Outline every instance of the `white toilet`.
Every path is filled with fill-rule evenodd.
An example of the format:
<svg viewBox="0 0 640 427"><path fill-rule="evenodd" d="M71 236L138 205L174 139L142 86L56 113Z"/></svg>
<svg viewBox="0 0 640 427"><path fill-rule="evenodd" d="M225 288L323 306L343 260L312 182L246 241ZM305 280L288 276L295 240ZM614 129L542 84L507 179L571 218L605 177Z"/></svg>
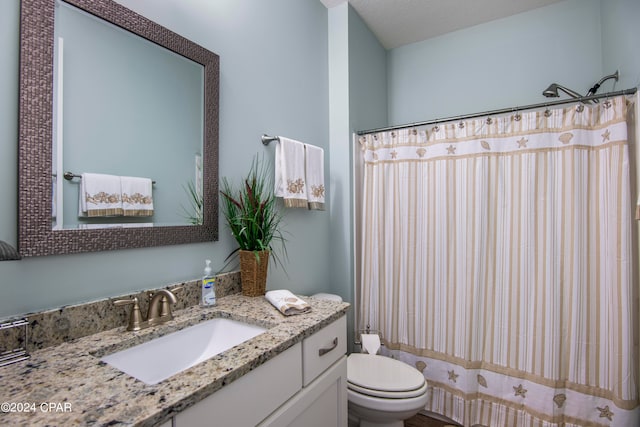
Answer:
<svg viewBox="0 0 640 427"><path fill-rule="evenodd" d="M403 427L403 421L417 414L427 404L427 384L422 374L416 369L409 365L394 359L375 354L359 353L352 353L347 359L348 407L350 426L371 427ZM342 301L339 296L328 294L317 294L313 297Z"/></svg>
<svg viewBox="0 0 640 427"><path fill-rule="evenodd" d="M347 360L348 398L349 424L364 427L400 427L404 425L403 421L417 414L427 404L427 384L422 374L416 369L407 364L384 356L359 353L352 353Z"/></svg>

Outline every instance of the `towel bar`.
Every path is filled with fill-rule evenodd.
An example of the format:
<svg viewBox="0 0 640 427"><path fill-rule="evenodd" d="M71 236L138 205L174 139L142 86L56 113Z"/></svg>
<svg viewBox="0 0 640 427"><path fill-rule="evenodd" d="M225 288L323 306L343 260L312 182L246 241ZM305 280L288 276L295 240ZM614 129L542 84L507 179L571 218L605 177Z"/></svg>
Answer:
<svg viewBox="0 0 640 427"><path fill-rule="evenodd" d="M69 171L65 171L63 175L65 179L70 181L74 179L72 178L81 178L81 175L75 174ZM153 179L152 184L156 184L156 181L154 180Z"/></svg>
<svg viewBox="0 0 640 427"><path fill-rule="evenodd" d="M28 336L28 330L29 322L25 317L24 319L3 323L0 324L0 330L4 330L22 327L23 331L22 342L23 346L10 349L5 349L0 355L0 367L26 360L30 358L30 356L26 349Z"/></svg>
<svg viewBox="0 0 640 427"><path fill-rule="evenodd" d="M271 136L264 134L263 134L261 138L262 144L266 146L270 144L273 141L278 141L281 139L277 136Z"/></svg>

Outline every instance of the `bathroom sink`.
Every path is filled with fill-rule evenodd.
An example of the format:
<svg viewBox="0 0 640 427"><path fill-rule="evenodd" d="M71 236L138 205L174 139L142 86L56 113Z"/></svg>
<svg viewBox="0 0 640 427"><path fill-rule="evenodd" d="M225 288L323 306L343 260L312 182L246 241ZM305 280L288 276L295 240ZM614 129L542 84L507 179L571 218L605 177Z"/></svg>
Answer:
<svg viewBox="0 0 640 427"><path fill-rule="evenodd" d="M239 344L265 332L266 328L227 318L215 318L115 353L102 357L102 361L126 373L147 384L154 385L176 374L200 363Z"/></svg>

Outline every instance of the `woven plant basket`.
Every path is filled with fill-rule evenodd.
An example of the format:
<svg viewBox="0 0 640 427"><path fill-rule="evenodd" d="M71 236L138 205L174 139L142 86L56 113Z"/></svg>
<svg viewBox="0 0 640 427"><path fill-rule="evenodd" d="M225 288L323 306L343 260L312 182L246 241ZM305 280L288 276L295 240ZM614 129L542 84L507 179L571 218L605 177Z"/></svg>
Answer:
<svg viewBox="0 0 640 427"><path fill-rule="evenodd" d="M266 291L266 283L269 255L269 251L261 251L257 252L244 250L239 250L241 277L242 295L251 297L264 295Z"/></svg>

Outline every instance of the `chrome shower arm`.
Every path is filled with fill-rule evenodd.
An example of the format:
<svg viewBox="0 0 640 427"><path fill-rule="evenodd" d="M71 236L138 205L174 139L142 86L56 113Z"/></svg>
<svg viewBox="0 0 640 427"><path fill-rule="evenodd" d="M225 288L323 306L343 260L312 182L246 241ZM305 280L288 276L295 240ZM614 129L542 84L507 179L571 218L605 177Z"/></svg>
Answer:
<svg viewBox="0 0 640 427"><path fill-rule="evenodd" d="M557 87L557 89L561 90L570 96L574 98L578 98L582 97L582 95L570 89L560 85L556 85Z"/></svg>
<svg viewBox="0 0 640 427"><path fill-rule="evenodd" d="M586 96L590 96L595 94L602 84L606 81L610 79L615 79L615 81L618 81L619 77L619 73L617 69L616 72L610 75L604 77L599 80L594 86L590 88Z"/></svg>

